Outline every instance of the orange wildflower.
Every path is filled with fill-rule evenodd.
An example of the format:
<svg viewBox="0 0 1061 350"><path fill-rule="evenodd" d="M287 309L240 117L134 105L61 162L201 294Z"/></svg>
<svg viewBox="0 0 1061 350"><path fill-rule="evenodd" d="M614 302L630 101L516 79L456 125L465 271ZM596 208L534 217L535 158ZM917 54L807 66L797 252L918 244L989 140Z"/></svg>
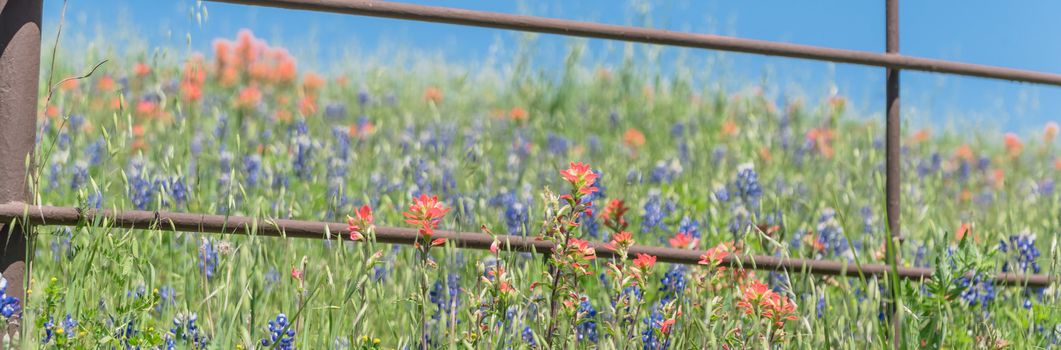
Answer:
<svg viewBox="0 0 1061 350"><path fill-rule="evenodd" d="M957 229L955 237L955 241L961 241L966 235L970 235L970 237L974 242L979 243L981 242L980 238L972 230L970 224L966 223L961 223Z"/></svg>
<svg viewBox="0 0 1061 350"><path fill-rule="evenodd" d="M71 79L63 81L60 85L60 89L64 91L70 91L76 89L78 86L78 79Z"/></svg>
<svg viewBox="0 0 1061 350"><path fill-rule="evenodd" d="M968 144L964 144L960 146L955 150L955 157L968 162L971 162L975 160L975 156L971 148Z"/></svg>
<svg viewBox="0 0 1061 350"><path fill-rule="evenodd" d="M265 45L261 40L255 38L252 32L248 29L241 29L237 35L237 39L235 47L235 52L241 64L247 66L256 61L259 56L261 55Z"/></svg>
<svg viewBox="0 0 1061 350"><path fill-rule="evenodd" d="M699 245L699 238L693 238L691 234L680 232L673 237L669 239L669 243L672 247L676 248L685 249L692 249Z"/></svg>
<svg viewBox="0 0 1061 350"><path fill-rule="evenodd" d="M114 89L115 83L112 77L108 75L103 75L97 82L97 88L102 91L110 91Z"/></svg>
<svg viewBox="0 0 1061 350"><path fill-rule="evenodd" d="M134 72L136 76L140 77L144 77L150 74L152 70L151 69L148 65L142 62L139 62L134 65Z"/></svg>
<svg viewBox="0 0 1061 350"><path fill-rule="evenodd" d="M440 104L443 99L443 94L441 90L433 86L426 88L424 96L425 100L432 102L436 104Z"/></svg>
<svg viewBox="0 0 1061 350"><path fill-rule="evenodd" d="M827 158L831 158L835 153L830 144L835 135L833 130L829 128L813 128L806 133L806 138L814 143L819 152Z"/></svg>
<svg viewBox="0 0 1061 350"><path fill-rule="evenodd" d="M1023 148L1023 144L1019 137L1013 133L1006 133L1004 136L1004 143L1008 153L1012 156L1016 156L1020 154Z"/></svg>
<svg viewBox="0 0 1061 350"><path fill-rule="evenodd" d="M289 57L279 61L275 69L274 81L281 84L293 82L297 75L297 68L296 61L292 58Z"/></svg>
<svg viewBox="0 0 1061 350"><path fill-rule="evenodd" d="M234 56L232 54L231 46L231 42L227 40L222 39L218 39L213 42L213 46L215 58L217 63L219 67L222 67L235 64L233 61Z"/></svg>
<svg viewBox="0 0 1061 350"><path fill-rule="evenodd" d="M518 107L513 107L509 114L511 119L515 121L527 121L529 116L528 117L528 113L525 109Z"/></svg>
<svg viewBox="0 0 1061 350"><path fill-rule="evenodd" d="M157 102L146 100L137 101L136 110L139 115L146 116L150 116L154 115L157 111L159 106Z"/></svg>
<svg viewBox="0 0 1061 350"><path fill-rule="evenodd" d="M931 133L929 129L923 128L914 133L911 137L911 142L915 144L923 142L927 140L931 137Z"/></svg>
<svg viewBox="0 0 1061 350"><path fill-rule="evenodd" d="M736 123L730 120L727 120L723 122L721 130L723 136L736 136L739 132L739 128Z"/></svg>
<svg viewBox="0 0 1061 350"><path fill-rule="evenodd" d="M322 88L326 82L324 78L317 74L310 72L305 75L303 79L303 87L308 93L315 92Z"/></svg>
<svg viewBox="0 0 1061 350"><path fill-rule="evenodd" d="M1046 124L1044 128L1044 140L1047 142L1052 142L1054 138L1058 135L1059 131L1059 126L1057 122L1050 121Z"/></svg>
<svg viewBox="0 0 1061 350"><path fill-rule="evenodd" d="M773 159L769 148L770 147L764 146L759 149L759 154L760 158L762 158L764 162L768 162Z"/></svg>
<svg viewBox="0 0 1061 350"><path fill-rule="evenodd" d="M642 146L646 143L646 139L644 134L636 128L631 127L626 130L623 136L624 143L628 146L632 148L638 148Z"/></svg>
<svg viewBox="0 0 1061 350"><path fill-rule="evenodd" d="M654 256L642 253L638 253L633 261L635 266L642 271L649 271L653 267L657 260L658 259Z"/></svg>
<svg viewBox="0 0 1061 350"><path fill-rule="evenodd" d="M720 264L725 257L729 255L728 247L724 244L721 243L713 247L706 250L705 254L701 255L701 259L697 264L704 265L709 265L714 266Z"/></svg>
<svg viewBox="0 0 1061 350"><path fill-rule="evenodd" d="M251 85L244 88L239 92L238 97L237 104L239 107L248 108L254 107L260 102L262 95L261 91L257 87L256 85Z"/></svg>
<svg viewBox="0 0 1061 350"><path fill-rule="evenodd" d="M50 118L54 118L59 116L60 113L59 108L53 105L50 105L45 108L45 115Z"/></svg>
<svg viewBox="0 0 1061 350"><path fill-rule="evenodd" d="M252 80L262 82L272 81L274 73L274 68L265 62L255 62L249 66L248 70L248 74Z"/></svg>
<svg viewBox="0 0 1061 350"><path fill-rule="evenodd" d="M307 116L311 115L316 113L317 109L317 104L315 100L312 96L308 95L303 97L300 101L299 105L299 109L302 115Z"/></svg>

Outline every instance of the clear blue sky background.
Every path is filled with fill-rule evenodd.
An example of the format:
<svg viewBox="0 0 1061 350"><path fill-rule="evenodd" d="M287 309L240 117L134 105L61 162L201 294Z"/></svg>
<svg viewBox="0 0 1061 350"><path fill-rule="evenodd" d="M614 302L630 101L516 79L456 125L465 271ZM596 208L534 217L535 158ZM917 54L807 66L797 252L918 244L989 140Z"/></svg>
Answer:
<svg viewBox="0 0 1061 350"><path fill-rule="evenodd" d="M205 3L207 17L200 24L195 17L197 2L189 0L69 0L64 48L75 49L93 41L120 46L119 37L134 38L146 45L206 51L215 37L232 38L240 28L249 28L271 43L291 47L301 65L323 70L341 63L349 53L405 50L440 55L450 62L475 63L504 60L512 54L521 35L509 31L212 3ZM405 0L407 2L659 28L870 51L884 50L884 1L872 1L741 1L685 0L658 2L619 0L566 1L562 0L515 1L459 0L439 1ZM1061 1L1011 2L1000 1L908 1L901 2L900 18L902 54L1061 73ZM996 129L1026 133L1037 132L1045 122L1061 120L1061 88L905 71L902 77L903 117L915 126ZM719 60L711 76L732 91L767 81L771 96L798 95L816 103L833 88L849 98L860 115L882 116L884 69L732 53L664 48L659 70L668 73L667 64L682 53L690 58L687 62L704 62L709 56ZM538 38L538 65L545 70L560 64L570 40L545 34ZM589 40L590 61L617 62L622 46L610 41ZM62 0L45 0L45 33L53 33L63 5Z"/></svg>

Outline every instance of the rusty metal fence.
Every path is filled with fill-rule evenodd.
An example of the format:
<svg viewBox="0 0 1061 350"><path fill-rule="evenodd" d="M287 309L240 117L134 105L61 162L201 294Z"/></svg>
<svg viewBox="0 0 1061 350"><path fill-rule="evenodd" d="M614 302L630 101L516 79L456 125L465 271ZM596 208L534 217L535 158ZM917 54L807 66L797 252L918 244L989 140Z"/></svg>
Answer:
<svg viewBox="0 0 1061 350"><path fill-rule="evenodd" d="M886 250L886 264L866 264L747 255L727 257L722 265L755 269L842 276L871 276L919 280L931 277L932 269L900 267L900 146L899 71L906 70L942 73L1061 86L1061 75L1048 73L899 55L898 0L885 0L886 52L878 53L606 24L369 0L211 0L220 2L421 21L653 44L808 59L886 68L886 201L887 225L891 238ZM154 211L83 210L75 207L33 206L27 184L35 140L40 56L40 31L42 0L0 0L0 144L0 204L0 226L6 237L0 258L0 267L10 283L7 294L24 298L26 237L34 225L104 225L134 229L148 229L342 240L348 234L346 224L338 223ZM630 252L656 255L660 261L684 264L696 264L702 251L636 245ZM996 283L1018 286L1043 287L1058 281L1057 277L1008 273L995 276ZM487 249L493 239L484 233L438 232L460 248ZM513 251L542 252L552 249L551 243L520 236L500 236ZM416 237L415 229L379 227L377 241L398 244L414 244ZM888 301L894 333L889 336L895 349L901 345L900 313L892 301ZM609 250L598 244L600 256L609 257Z"/></svg>

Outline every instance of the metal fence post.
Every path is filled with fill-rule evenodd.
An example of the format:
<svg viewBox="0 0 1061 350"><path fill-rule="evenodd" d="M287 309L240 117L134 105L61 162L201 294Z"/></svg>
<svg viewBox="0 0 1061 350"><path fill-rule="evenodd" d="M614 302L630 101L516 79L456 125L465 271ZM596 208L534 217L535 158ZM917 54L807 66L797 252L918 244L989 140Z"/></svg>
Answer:
<svg viewBox="0 0 1061 350"><path fill-rule="evenodd" d="M42 0L0 0L0 80L0 203L19 201L29 203L28 170L32 165L32 155L35 139L40 57ZM25 301L24 285L26 268L26 235L29 231L28 227L6 227L9 222L4 222L0 224L2 241L0 245L0 268L8 283L6 294ZM19 316L7 326L7 333L13 336L19 333L21 320Z"/></svg>
<svg viewBox="0 0 1061 350"><path fill-rule="evenodd" d="M901 145L900 90L900 70L896 68L886 68L886 204L887 224L891 242L888 246L887 254L888 263L893 266L899 266L901 259L901 246L902 240L900 228L901 164ZM899 54L899 23L898 0L886 0L886 54ZM891 322L892 332L891 337L894 350L902 347L902 329L901 312L897 304L899 300L893 300L887 304ZM895 289L900 287L889 282L890 288ZM893 291L889 298L895 295Z"/></svg>

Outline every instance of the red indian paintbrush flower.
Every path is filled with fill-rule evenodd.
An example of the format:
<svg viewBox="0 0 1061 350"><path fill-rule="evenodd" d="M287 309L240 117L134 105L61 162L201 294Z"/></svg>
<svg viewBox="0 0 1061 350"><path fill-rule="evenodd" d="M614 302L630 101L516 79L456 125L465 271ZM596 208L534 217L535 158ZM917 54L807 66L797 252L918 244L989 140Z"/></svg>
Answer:
<svg viewBox="0 0 1061 350"><path fill-rule="evenodd" d="M695 238L690 234L682 232L683 233L679 233L674 237L669 239L669 242L672 247L677 248L685 249L690 248L695 248L699 243L699 239Z"/></svg>
<svg viewBox="0 0 1061 350"><path fill-rule="evenodd" d="M358 241L364 238L364 234L368 232L373 225L373 217L371 208L366 204L361 207L360 209L355 212L355 217L348 216L348 228L350 232L349 236L350 240Z"/></svg>
<svg viewBox="0 0 1061 350"><path fill-rule="evenodd" d="M603 221L606 227L608 227L617 232L625 230L629 225L623 216L628 210L623 201L619 199L613 199L607 203L602 214Z"/></svg>
<svg viewBox="0 0 1061 350"><path fill-rule="evenodd" d="M724 244L720 243L714 247L707 250L705 254L701 255L701 259L698 263L701 265L717 265L721 263L722 259L729 255L728 249Z"/></svg>
<svg viewBox="0 0 1061 350"><path fill-rule="evenodd" d="M594 186L596 178L599 176L591 170L590 171L589 165L581 162L571 162L569 168L560 172L563 178L574 186L578 193L582 195L590 194L598 191L598 188Z"/></svg>
<svg viewBox="0 0 1061 350"><path fill-rule="evenodd" d="M642 253L638 253L636 258L633 261L635 266L642 271L649 271L653 267L656 262L657 258L654 256Z"/></svg>
<svg viewBox="0 0 1061 350"><path fill-rule="evenodd" d="M756 280L742 287L742 292L741 299L736 304L736 306L744 311L744 313L750 315L756 313L757 307L762 302L773 294L769 287L761 282Z"/></svg>
<svg viewBox="0 0 1061 350"><path fill-rule="evenodd" d="M611 241L605 245L607 248L613 250L624 249L634 244L634 240L631 233L624 231L612 235Z"/></svg>
<svg viewBox="0 0 1061 350"><path fill-rule="evenodd" d="M588 260L592 260L596 258L595 249L589 246L589 242L588 241L575 238L569 238L568 244L572 250L580 255L579 257Z"/></svg>
<svg viewBox="0 0 1061 350"><path fill-rule="evenodd" d="M442 218L450 209L443 206L443 203L439 202L437 196L428 197L426 194L422 194L419 198L414 197L413 201L408 210L402 214L406 217L405 223L418 226L418 233L426 239L430 239ZM439 245L444 243L444 239L440 238L430 243L433 245Z"/></svg>
<svg viewBox="0 0 1061 350"><path fill-rule="evenodd" d="M772 294L763 299L760 303L762 310L762 316L768 318L778 327L783 327L786 321L793 321L799 319L796 315L796 306L788 297L780 294L771 292Z"/></svg>

